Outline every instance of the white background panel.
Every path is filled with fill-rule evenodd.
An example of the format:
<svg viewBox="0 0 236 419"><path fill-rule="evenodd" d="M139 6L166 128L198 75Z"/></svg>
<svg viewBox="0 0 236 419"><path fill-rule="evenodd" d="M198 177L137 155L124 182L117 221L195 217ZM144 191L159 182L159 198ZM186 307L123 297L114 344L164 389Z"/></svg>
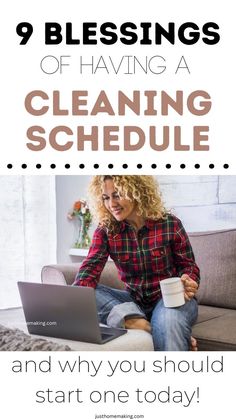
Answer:
<svg viewBox="0 0 236 419"><path fill-rule="evenodd" d="M234 395L235 391L231 379L235 374L234 352L219 353L221 352L192 353L134 352L109 352L109 358L105 352L93 352L91 356L89 352L31 353L18 353L10 352L2 354L0 361L1 365L1 382L6 384L1 389L2 402L1 406L4 411L8 412L8 417L13 417L16 410L23 412L26 419L33 417L37 419L43 417L48 418L54 416L60 419L69 414L72 417L82 417L88 419L96 419L95 415L106 418L115 415L126 415L127 419L133 415L143 415L143 419L152 419L160 415L170 419L174 414L185 419L190 417L194 419L210 415L217 419L234 410ZM116 402L112 400L95 402L99 396L98 391L102 396L105 391L114 391ZM79 403L74 396L72 392L70 404L68 400L68 391L75 391L80 390ZM36 396L36 391L51 391L49 398L50 402L42 400L47 394L40 393L41 398ZM12 372L12 367L18 365L17 360L21 360L23 372ZM61 372L59 362L63 366L67 360L70 364L72 372L68 370ZM25 360L31 360L36 362L37 374L32 363L28 365L28 372L25 372ZM55 403L55 397L61 395L62 390L66 395L65 403L61 396ZM92 366L92 361L96 367L101 366L96 374ZM90 394L95 391L94 402L90 401ZM123 396L127 394L127 398L117 399L120 391ZM137 401L137 388L141 391L139 401ZM113 374L109 362L113 368L117 365ZM39 362L41 367L44 372L39 371ZM166 372L164 366L167 360ZM36 400L43 402L38 404Z"/></svg>
<svg viewBox="0 0 236 419"><path fill-rule="evenodd" d="M49 164L55 163L57 173L69 173L65 168L66 163L71 164L70 173L76 174L79 170L79 163L86 164L83 173L90 174L95 163L100 164L99 171L107 170L107 165L112 162L115 171L130 173L138 172L137 164L142 162L145 173L152 173L151 164L156 163L158 173L166 173L166 163L172 164L171 172L180 174L184 171L178 167L183 162L186 166L184 173L195 174L194 164L199 162L201 174L212 174L209 164L215 164L214 172L225 173L224 164L230 164L227 173L235 173L234 95L235 91L233 57L234 44L233 19L233 2L229 2L226 9L222 3L199 1L194 5L186 0L164 3L150 0L144 3L126 2L123 8L119 3L87 1L86 3L70 0L64 4L52 0L45 5L27 0L17 3L10 0L5 8L1 28L1 38L7 41L7 49L3 42L1 54L5 62L1 69L1 136L2 140L0 169L4 174L8 163L12 163L14 172L22 171L21 164L27 163L27 173L40 173L34 166L40 163L45 174L52 171ZM118 42L113 45L65 45L65 22L72 22L72 34L74 38L82 38L82 22L97 22L98 26L107 21L115 22L118 26L129 20L139 26L140 22L158 22L164 26L171 22L175 22L177 29L183 22L196 22L200 27L207 22L216 22L219 26L220 42L215 45L205 45L201 39L194 45L185 45L178 40L178 34L174 46L164 39L162 45L142 45L138 43L128 46ZM156 126L158 142L162 142L162 125L171 126L180 125L182 132L182 143L190 146L190 151L174 151L172 134L169 147L164 151L154 151L149 144L149 125ZM157 55L164 57L166 61L166 70L161 74L145 73L136 68L135 74L128 74L124 64L127 56L136 57L141 61ZM186 99L193 90L205 90L211 95L212 108L206 116L194 116L186 108ZM25 96L31 91L37 89L46 92L49 97L49 110L45 115L34 117L26 112L24 105ZM74 132L69 138L74 145L67 151L55 151L48 143L48 134L57 125L66 125ZM117 90L121 90L129 96L135 90L140 90L141 99L140 116L128 110L125 116L117 116ZM124 151L123 127L133 125L140 127L145 134L145 144L139 151ZM178 89L183 91L183 115L179 115L172 109L166 117L160 114L160 92L165 91L172 97ZM91 132L91 126L99 126L98 151L91 151L91 145L87 144L85 151L77 151L76 126L85 126L86 133ZM34 125L42 126L45 130L46 148L38 152L29 150L26 146L27 141L26 132L29 127ZM41 60L48 55L59 57L64 55L68 57L69 66L64 66L62 74L44 74L40 67ZM192 151L193 125L206 125L210 127L209 136L209 151ZM87 108L89 116L71 116L71 94L72 90L88 90ZM63 42L59 45L44 45L44 22L59 22L62 26ZM105 90L116 115L101 114L94 116L89 115L98 95L101 90ZM118 138L111 142L119 147L119 151L103 151L103 126L118 126ZM112 62L117 69L122 61L118 75L107 63L107 69L101 69L91 75L91 68L87 66L80 75L79 60L87 62L99 60L101 56L106 63ZM16 35L15 26L22 21L31 22L34 29L33 34L27 45L19 45L20 38ZM144 116L145 100L144 93L147 89L157 91L155 103L158 116ZM60 90L61 107L68 109L69 116L52 116L52 94L53 90ZM177 64L182 56L185 57L190 73L185 69L180 70L175 74ZM64 135L58 135L60 145L68 139ZM122 169L122 163L128 163L128 169ZM154 35L153 28L150 32L152 39Z"/></svg>

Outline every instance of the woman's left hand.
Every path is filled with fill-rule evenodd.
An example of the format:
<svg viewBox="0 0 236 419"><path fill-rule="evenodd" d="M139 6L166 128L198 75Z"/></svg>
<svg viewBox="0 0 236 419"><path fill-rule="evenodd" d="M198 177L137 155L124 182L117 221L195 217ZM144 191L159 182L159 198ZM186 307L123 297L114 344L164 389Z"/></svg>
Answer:
<svg viewBox="0 0 236 419"><path fill-rule="evenodd" d="M192 299L196 293L198 288L198 284L186 274L184 274L181 276L181 280L183 284L184 288L184 295L186 300L188 301Z"/></svg>

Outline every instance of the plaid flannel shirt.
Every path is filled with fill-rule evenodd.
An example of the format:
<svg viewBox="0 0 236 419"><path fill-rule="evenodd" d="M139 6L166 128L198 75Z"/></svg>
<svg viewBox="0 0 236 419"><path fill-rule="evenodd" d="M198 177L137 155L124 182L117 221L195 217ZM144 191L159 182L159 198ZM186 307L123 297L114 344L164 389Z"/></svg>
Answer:
<svg viewBox="0 0 236 419"><path fill-rule="evenodd" d="M180 220L175 216L168 214L164 220L155 220L147 219L144 226L137 232L129 223L125 221L120 223L120 228L118 232L112 234L107 232L105 228L99 226L95 231L90 249L77 274L74 285L87 286L96 287L105 264L109 256L112 258L119 272L120 279L126 284L126 288L137 302L147 307L161 298L160 286L159 285L160 281L169 277L181 276L183 274L187 274L198 283L200 279L198 266L196 265L191 245Z"/></svg>

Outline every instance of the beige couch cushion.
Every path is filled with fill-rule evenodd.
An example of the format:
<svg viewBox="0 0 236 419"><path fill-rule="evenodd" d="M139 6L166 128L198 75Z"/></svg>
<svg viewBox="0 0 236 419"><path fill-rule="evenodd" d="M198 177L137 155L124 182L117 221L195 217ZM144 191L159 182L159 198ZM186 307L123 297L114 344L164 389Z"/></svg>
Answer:
<svg viewBox="0 0 236 419"><path fill-rule="evenodd" d="M199 350L230 351L235 351L236 347L236 342L235 338L236 334L236 312L233 310L231 310L227 313L212 319L198 323L193 327L193 335L197 338Z"/></svg>
<svg viewBox="0 0 236 419"><path fill-rule="evenodd" d="M236 229L229 230L201 233L196 233L188 234L195 254L197 264L199 265L201 273L201 281L198 293L198 300L200 304L216 306L217 307L236 308Z"/></svg>

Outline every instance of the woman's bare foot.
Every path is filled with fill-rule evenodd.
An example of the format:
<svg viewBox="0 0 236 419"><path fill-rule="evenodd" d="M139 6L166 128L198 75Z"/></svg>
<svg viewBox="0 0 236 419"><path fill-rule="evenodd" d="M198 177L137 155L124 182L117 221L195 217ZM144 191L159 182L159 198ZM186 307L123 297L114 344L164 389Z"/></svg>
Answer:
<svg viewBox="0 0 236 419"><path fill-rule="evenodd" d="M142 318L127 318L129 319L125 319L125 328L128 329L137 329L144 330L150 333L151 331L151 326L149 322L146 319Z"/></svg>
<svg viewBox="0 0 236 419"><path fill-rule="evenodd" d="M125 328L128 329L137 329L144 330L150 333L151 333L151 326L149 322L146 319L142 318L127 318L129 319L125 319ZM197 341L192 335L191 338L191 342L190 351L198 351L197 342Z"/></svg>
<svg viewBox="0 0 236 419"><path fill-rule="evenodd" d="M197 342L197 341L192 335L191 338L191 344L190 351L198 351Z"/></svg>

